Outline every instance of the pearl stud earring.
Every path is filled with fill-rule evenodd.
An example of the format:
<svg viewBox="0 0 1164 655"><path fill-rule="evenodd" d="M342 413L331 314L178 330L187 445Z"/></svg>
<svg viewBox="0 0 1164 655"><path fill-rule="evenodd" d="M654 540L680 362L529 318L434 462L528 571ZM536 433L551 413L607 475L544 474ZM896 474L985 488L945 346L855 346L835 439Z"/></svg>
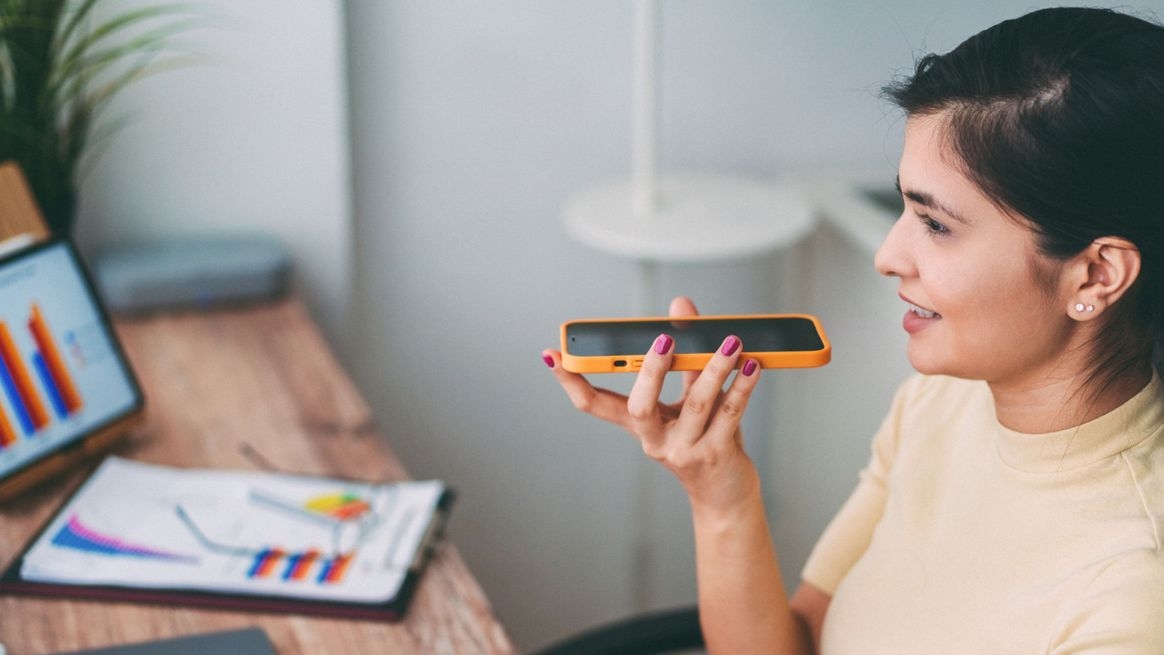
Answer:
<svg viewBox="0 0 1164 655"><path fill-rule="evenodd" d="M1074 307L1075 311L1079 312L1083 312L1086 306L1082 303L1077 303Z"/></svg>

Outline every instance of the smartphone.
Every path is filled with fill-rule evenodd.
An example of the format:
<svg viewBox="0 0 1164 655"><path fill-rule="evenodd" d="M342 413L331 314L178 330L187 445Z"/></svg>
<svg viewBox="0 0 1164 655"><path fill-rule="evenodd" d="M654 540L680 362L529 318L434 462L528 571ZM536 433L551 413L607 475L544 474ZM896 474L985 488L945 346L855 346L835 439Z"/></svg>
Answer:
<svg viewBox="0 0 1164 655"><path fill-rule="evenodd" d="M771 315L746 315L573 320L561 325L562 364L566 370L577 373L634 372L641 368L645 355L660 334L669 334L675 341L671 370L702 370L727 336L734 335L742 340L744 351L739 360L754 359L764 368L797 368L822 366L831 360L831 346L818 319L808 314L775 314Z"/></svg>

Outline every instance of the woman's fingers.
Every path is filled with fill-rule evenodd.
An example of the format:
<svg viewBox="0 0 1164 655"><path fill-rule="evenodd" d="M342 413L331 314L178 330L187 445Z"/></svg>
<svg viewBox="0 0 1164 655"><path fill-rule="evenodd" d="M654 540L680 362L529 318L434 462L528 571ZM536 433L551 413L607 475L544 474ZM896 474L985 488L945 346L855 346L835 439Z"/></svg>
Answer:
<svg viewBox="0 0 1164 655"><path fill-rule="evenodd" d="M722 396L704 435L707 440L720 441L734 439L738 433L741 420L749 402L750 397L758 382L761 368L756 360L750 359L744 361L728 389Z"/></svg>
<svg viewBox="0 0 1164 655"><path fill-rule="evenodd" d="M695 304L689 297L683 296L677 296L669 303L669 316L694 316L699 314Z"/></svg>
<svg viewBox="0 0 1164 655"><path fill-rule="evenodd" d="M627 429L631 429L627 411L627 397L605 389L593 387L583 376L565 370L561 365L561 353L555 350L546 350L542 352L543 360L552 370L554 375L565 391L572 404L579 410Z"/></svg>
<svg viewBox="0 0 1164 655"><path fill-rule="evenodd" d="M661 404L659 400L666 374L670 367L674 345L674 339L666 334L660 334L646 354L627 401L626 408L633 431L648 446L659 444L664 436L664 418L661 414Z"/></svg>
<svg viewBox="0 0 1164 655"><path fill-rule="evenodd" d="M720 397L727 379L735 367L741 352L742 344L739 338L733 335L726 338L692 385L687 395L677 422L678 433L690 442L698 441L708 428L709 422L718 409L722 411L722 404Z"/></svg>
<svg viewBox="0 0 1164 655"><path fill-rule="evenodd" d="M759 378L759 364L754 360L745 361L725 392L724 387L740 359L743 345L738 337L731 336L724 340L703 371L684 374L684 398L674 406L659 402L664 382L672 361L676 341L669 334L661 334L647 353L630 394L626 396L592 386L583 376L568 372L561 365L561 353L555 350L543 350L543 358L577 409L625 428L640 439L648 453L660 453L667 440L673 445L698 443L705 435L715 441L735 438L743 414ZM671 303L670 314L679 330L682 325L682 318L698 314L690 299L679 297Z"/></svg>
<svg viewBox="0 0 1164 655"><path fill-rule="evenodd" d="M669 317L699 316L699 312L694 303L690 298L684 296L680 296L673 299L669 306ZM691 386L699 375L699 371L684 371L682 374L682 389L681 398L685 398Z"/></svg>

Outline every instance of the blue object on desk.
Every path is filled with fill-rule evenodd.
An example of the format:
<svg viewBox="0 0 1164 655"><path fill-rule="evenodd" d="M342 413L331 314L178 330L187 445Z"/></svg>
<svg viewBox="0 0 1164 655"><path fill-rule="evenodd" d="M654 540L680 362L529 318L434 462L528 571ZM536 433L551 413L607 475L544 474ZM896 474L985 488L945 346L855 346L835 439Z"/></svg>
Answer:
<svg viewBox="0 0 1164 655"><path fill-rule="evenodd" d="M224 632L220 632L90 650L78 651L60 655L277 655L266 633L261 629L256 627Z"/></svg>
<svg viewBox="0 0 1164 655"><path fill-rule="evenodd" d="M187 237L114 248L100 253L94 260L94 276L109 309L116 312L142 312L160 309L209 306L224 303L251 302L278 298L286 291L290 269L290 256L275 238L256 234Z"/></svg>

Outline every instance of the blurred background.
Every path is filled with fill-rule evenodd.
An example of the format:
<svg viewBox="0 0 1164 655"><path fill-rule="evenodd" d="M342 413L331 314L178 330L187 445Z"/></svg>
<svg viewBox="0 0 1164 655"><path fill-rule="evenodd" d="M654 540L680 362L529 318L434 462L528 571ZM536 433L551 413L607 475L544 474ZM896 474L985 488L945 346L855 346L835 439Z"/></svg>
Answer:
<svg viewBox="0 0 1164 655"><path fill-rule="evenodd" d="M690 519L679 484L644 464L638 444L616 429L575 412L541 361L540 349L556 346L558 324L570 318L637 314L635 262L578 244L562 227L562 206L576 191L630 176L633 4L625 0L504 0L499 2L364 0L183 0L203 21L174 39L197 63L146 78L124 90L101 117L124 126L88 160L75 235L85 252L160 237L255 230L275 236L293 254L296 288L372 406L383 432L416 478L443 477L461 492L449 531L518 646L527 650L606 620L649 609L692 603L696 599ZM814 541L852 487L893 390L908 373L895 283L875 275L871 254L895 216L876 196L893 188L903 118L879 98L879 89L928 51L944 51L990 24L1043 5L1026 0L916 1L665 0L659 4L659 160L662 171L715 171L793 188L809 206L815 227L804 237L761 256L710 263L661 265L650 310L662 314L673 294L690 295L705 313L801 311L819 314L834 344L833 362L822 370L768 371L746 420L747 444L764 478L773 532L790 587ZM1155 0L1126 8L1148 17L1164 10ZM595 381L626 390L630 376L604 376Z"/></svg>

